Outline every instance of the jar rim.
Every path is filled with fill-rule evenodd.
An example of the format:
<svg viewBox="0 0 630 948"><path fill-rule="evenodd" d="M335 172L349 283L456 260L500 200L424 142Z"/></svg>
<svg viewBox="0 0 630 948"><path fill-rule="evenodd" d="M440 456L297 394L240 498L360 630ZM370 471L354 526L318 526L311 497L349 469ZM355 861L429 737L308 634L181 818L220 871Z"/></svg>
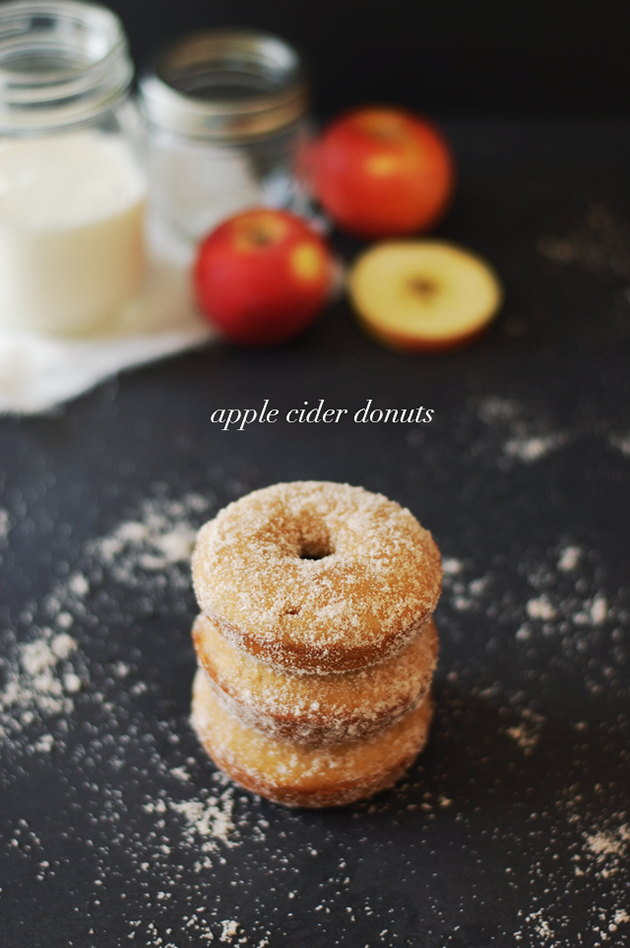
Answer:
<svg viewBox="0 0 630 948"><path fill-rule="evenodd" d="M187 137L214 142L243 143L264 137L289 125L304 115L309 105L308 83L302 57L291 45L273 34L241 30L219 30L193 34L176 42L157 59L154 70L140 80L140 100L145 119L149 125Z"/></svg>
<svg viewBox="0 0 630 948"><path fill-rule="evenodd" d="M63 128L91 121L110 110L127 96L134 71L129 56L127 38L119 18L109 9L99 4L77 0L12 0L0 6L0 130L12 132L37 132Z"/></svg>

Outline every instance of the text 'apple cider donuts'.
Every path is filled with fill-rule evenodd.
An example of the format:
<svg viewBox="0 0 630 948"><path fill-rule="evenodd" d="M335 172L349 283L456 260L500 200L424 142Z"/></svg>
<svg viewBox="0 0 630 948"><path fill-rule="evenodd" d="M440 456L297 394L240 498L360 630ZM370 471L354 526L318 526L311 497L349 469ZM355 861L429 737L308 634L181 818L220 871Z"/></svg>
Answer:
<svg viewBox="0 0 630 948"><path fill-rule="evenodd" d="M431 714L430 686L437 659L438 639L432 616L441 589L441 561L435 542L408 510L382 496L348 485L309 481L275 485L255 492L229 505L200 530L192 562L194 588L202 612L193 625L193 642L200 662L194 689L192 722L203 746L216 763L241 785L286 806L339 806L391 786L425 745Z"/></svg>

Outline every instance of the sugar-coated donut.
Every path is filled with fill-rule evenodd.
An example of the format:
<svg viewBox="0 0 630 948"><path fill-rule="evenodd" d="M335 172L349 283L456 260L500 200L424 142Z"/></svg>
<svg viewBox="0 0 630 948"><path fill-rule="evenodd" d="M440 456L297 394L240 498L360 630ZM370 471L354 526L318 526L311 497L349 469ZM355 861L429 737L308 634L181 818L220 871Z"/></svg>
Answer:
<svg viewBox="0 0 630 948"><path fill-rule="evenodd" d="M194 681L191 722L203 747L216 764L241 786L273 801L292 807L324 807L344 805L370 796L393 785L410 765L426 743L432 712L430 696L426 696L422 703L394 724L380 731L374 737L349 743L312 747L272 738L243 723L224 706L204 670L199 668Z"/></svg>
<svg viewBox="0 0 630 948"><path fill-rule="evenodd" d="M432 618L400 653L376 665L354 671L321 675L291 674L264 663L230 644L221 634L214 622L201 614L194 622L192 635L199 662L217 687L221 689L231 710L245 723L271 736L308 744L327 744L353 740L370 735L397 720L422 700L428 691L437 660L439 638Z"/></svg>
<svg viewBox="0 0 630 948"><path fill-rule="evenodd" d="M381 495L348 485L309 481L280 484L253 492L228 506L200 530L192 562L194 587L201 610L216 622L224 636L241 648L267 662L293 670L318 673L339 672L372 665L400 651L432 615L441 590L441 556L429 532L422 528L411 512Z"/></svg>

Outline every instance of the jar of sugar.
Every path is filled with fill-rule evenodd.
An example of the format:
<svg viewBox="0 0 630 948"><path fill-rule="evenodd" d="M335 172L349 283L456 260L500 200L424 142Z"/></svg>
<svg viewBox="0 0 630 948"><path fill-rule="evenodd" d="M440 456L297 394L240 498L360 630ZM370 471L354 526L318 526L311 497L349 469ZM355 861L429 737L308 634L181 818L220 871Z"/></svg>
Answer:
<svg viewBox="0 0 630 948"><path fill-rule="evenodd" d="M143 223L147 183L136 155L140 127L135 107L128 98L133 71L125 35L117 16L104 7L72 0L18 0L0 4L0 329L30 330L42 333L82 334L111 328L140 289L145 273Z"/></svg>
<svg viewBox="0 0 630 948"><path fill-rule="evenodd" d="M308 198L295 169L310 140L310 125L308 115L309 96L304 67L298 52L281 39L268 34L231 30L197 34L175 43L158 57L154 68L140 81L140 109L146 123L150 188L150 231L158 245L184 260L191 258L197 241L222 220L245 207L262 204L308 213Z"/></svg>

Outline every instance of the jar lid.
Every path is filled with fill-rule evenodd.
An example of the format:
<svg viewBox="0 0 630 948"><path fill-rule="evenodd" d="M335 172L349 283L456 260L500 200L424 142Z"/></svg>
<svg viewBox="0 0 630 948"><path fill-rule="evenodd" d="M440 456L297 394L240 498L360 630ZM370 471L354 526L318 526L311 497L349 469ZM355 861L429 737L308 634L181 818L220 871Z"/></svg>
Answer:
<svg viewBox="0 0 630 948"><path fill-rule="evenodd" d="M16 0L0 4L0 130L11 132L41 132L59 129L91 121L110 110L126 96L133 76L133 68L129 57L126 37L119 19L113 12L97 4L67 0Z"/></svg>
<svg viewBox="0 0 630 948"><path fill-rule="evenodd" d="M230 30L197 34L177 42L160 57L154 72L145 76L140 82L141 106L148 124L190 138L214 142L241 143L262 138L290 124L306 112L309 100L307 83L299 53L284 41L270 34Z"/></svg>

